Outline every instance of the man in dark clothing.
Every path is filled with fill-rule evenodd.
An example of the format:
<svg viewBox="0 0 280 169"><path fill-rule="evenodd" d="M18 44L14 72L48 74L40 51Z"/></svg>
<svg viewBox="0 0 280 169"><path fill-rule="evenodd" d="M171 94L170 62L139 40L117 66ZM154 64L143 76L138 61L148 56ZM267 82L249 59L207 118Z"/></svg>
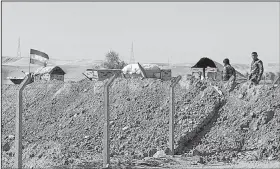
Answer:
<svg viewBox="0 0 280 169"><path fill-rule="evenodd" d="M257 52L252 52L252 58L253 60L251 64L251 68L250 72L249 77L248 77L251 82L256 85L259 84L260 81L264 71L263 64L263 62L262 61L258 59L258 55Z"/></svg>
<svg viewBox="0 0 280 169"><path fill-rule="evenodd" d="M235 82L236 78L236 72L234 68L230 65L229 60L228 58L227 58L223 60L224 66L223 74L222 78L223 76L223 81L227 81L231 79L231 77L233 78L233 82Z"/></svg>

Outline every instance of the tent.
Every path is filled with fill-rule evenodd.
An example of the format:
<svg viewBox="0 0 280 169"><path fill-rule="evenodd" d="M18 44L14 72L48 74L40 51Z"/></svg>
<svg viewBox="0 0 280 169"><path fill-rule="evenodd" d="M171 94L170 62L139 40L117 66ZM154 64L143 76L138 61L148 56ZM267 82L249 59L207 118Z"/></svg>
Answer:
<svg viewBox="0 0 280 169"><path fill-rule="evenodd" d="M140 76L141 72L141 71L138 64L130 64L126 66L122 69L122 70L124 74L139 74ZM142 64L142 67L146 70L156 71L160 72L160 69L158 65L154 64Z"/></svg>
<svg viewBox="0 0 280 169"><path fill-rule="evenodd" d="M206 57L202 57L194 66L191 67L193 75L195 76L199 75L202 79L207 78L213 78L217 80L222 80L222 74L224 67L223 65L217 62L212 60L212 59ZM237 81L246 79L246 77L242 74L236 70L236 79Z"/></svg>
<svg viewBox="0 0 280 169"><path fill-rule="evenodd" d="M154 78L164 80L170 80L171 78L171 69L162 69L156 64L141 64L141 66L138 62L137 64L130 64L126 66L122 69L123 74L125 78L128 77L139 77Z"/></svg>
<svg viewBox="0 0 280 169"><path fill-rule="evenodd" d="M161 70L158 65L154 64L142 64L141 66L145 71L146 76L149 78L161 78ZM141 68L140 69L139 64L130 64L126 66L122 69L122 71L125 77L142 77Z"/></svg>

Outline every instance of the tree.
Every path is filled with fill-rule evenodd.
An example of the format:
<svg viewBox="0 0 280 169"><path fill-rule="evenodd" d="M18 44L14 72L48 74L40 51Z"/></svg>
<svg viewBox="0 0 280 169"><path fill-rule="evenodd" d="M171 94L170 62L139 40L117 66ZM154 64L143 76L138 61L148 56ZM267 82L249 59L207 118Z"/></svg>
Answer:
<svg viewBox="0 0 280 169"><path fill-rule="evenodd" d="M121 69L127 65L125 62L120 60L119 58L119 54L114 51L109 51L106 55L104 65L105 68L112 69Z"/></svg>
<svg viewBox="0 0 280 169"><path fill-rule="evenodd" d="M100 69L101 67L101 65L97 64L93 64L92 67L94 69Z"/></svg>

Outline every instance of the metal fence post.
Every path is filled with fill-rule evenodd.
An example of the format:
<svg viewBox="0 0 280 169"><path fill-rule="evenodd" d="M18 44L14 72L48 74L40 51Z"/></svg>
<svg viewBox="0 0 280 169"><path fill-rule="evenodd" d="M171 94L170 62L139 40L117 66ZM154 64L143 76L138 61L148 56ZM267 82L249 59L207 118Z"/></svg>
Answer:
<svg viewBox="0 0 280 169"><path fill-rule="evenodd" d="M104 132L103 137L104 135L103 146L103 166L104 168L108 168L110 164L110 137L109 122L110 118L109 107L109 88L111 84L114 80L116 77L116 75L113 75L104 86L104 111L105 117L104 128Z"/></svg>
<svg viewBox="0 0 280 169"><path fill-rule="evenodd" d="M145 70L138 61L137 65L138 63L139 68L141 71L141 73L142 77L147 78L147 75Z"/></svg>
<svg viewBox="0 0 280 169"><path fill-rule="evenodd" d="M181 80L181 76L179 76L181 75L177 76L173 82L171 83L170 88L170 105L169 122L169 143L170 155L174 156L174 116L175 112L174 95L175 95L174 92L174 88L179 81Z"/></svg>
<svg viewBox="0 0 280 169"><path fill-rule="evenodd" d="M31 78L30 74L27 74L25 78L21 83L19 89L17 93L17 100L16 117L16 124L15 141L15 146L16 150L15 155L15 168L21 169L22 167L22 91L24 90L25 86L29 84L31 80Z"/></svg>

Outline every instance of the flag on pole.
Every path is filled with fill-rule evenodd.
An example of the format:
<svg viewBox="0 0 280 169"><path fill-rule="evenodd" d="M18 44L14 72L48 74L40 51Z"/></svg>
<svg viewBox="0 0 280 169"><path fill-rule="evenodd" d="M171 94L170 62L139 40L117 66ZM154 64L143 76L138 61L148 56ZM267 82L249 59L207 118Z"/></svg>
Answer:
<svg viewBox="0 0 280 169"><path fill-rule="evenodd" d="M48 59L49 61L49 56L45 53L37 50L31 49L30 50L30 63L32 64L36 64L46 66Z"/></svg>

